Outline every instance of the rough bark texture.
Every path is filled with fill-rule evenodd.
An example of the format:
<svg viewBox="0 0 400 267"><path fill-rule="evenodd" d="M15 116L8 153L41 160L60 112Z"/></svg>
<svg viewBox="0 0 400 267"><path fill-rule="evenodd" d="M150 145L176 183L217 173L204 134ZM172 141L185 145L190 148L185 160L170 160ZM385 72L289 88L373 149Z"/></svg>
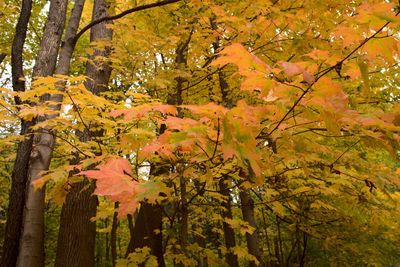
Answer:
<svg viewBox="0 0 400 267"><path fill-rule="evenodd" d="M188 243L188 220L189 214L187 196L186 182L185 178L181 172L180 176L180 180L181 200L181 215L180 224L181 226L180 241L181 248L184 252L186 249L186 247Z"/></svg>
<svg viewBox="0 0 400 267"><path fill-rule="evenodd" d="M111 52L111 46L106 46L104 50L95 49L94 53L90 55L89 60L86 66L86 75L89 79L86 80L86 88L96 95L106 91L110 75L112 70L110 65L106 62L99 62L95 60L97 57L104 58L108 58ZM112 29L108 28L106 25L112 24L112 22L104 22L94 26L91 30L90 38L90 42L94 42L102 40L111 40L113 32ZM93 9L92 20L93 20L107 16L108 6L107 2L103 0L95 0ZM92 61L94 64L89 63Z"/></svg>
<svg viewBox="0 0 400 267"><path fill-rule="evenodd" d="M66 30L64 40L62 43L59 58L58 64L56 69L55 74L68 75L70 67L70 63L71 59L75 46L75 42L72 41L76 35L79 25L85 0L76 0L69 19L68 26Z"/></svg>
<svg viewBox="0 0 400 267"><path fill-rule="evenodd" d="M255 230L252 234L246 233L246 238L248 250L250 254L256 257L260 264L257 264L253 261L249 262L251 267L263 267L264 265L262 258L262 254L259 246L259 242L258 238L256 221L254 215L254 202L251 196L249 189L242 189L239 194L240 195L241 205L243 220L247 222L250 226L255 228Z"/></svg>
<svg viewBox="0 0 400 267"><path fill-rule="evenodd" d="M26 37L28 24L31 14L32 4L32 0L23 0L21 10L20 16L16 26L16 30L15 35L13 41L11 54L12 74L13 91L25 91L25 84L23 72L23 60L22 56L23 51L23 47ZM17 104L20 104L19 98L17 102Z"/></svg>
<svg viewBox="0 0 400 267"><path fill-rule="evenodd" d="M74 189L68 194L66 201L62 209L55 266L65 266L88 267L96 265L94 256L95 248L96 223L89 220L96 215L97 198L92 195L94 188L94 184L88 189L81 192L81 188L88 184L88 180L75 185ZM94 54L90 56L90 59L86 67L86 75L88 78L85 84L87 89L94 94L98 94L106 90L111 72L111 68L106 62L98 62L94 59L99 56L106 59L109 55L112 48L106 46L105 50L101 50L95 49ZM94 42L106 39L112 40L112 30L106 27L107 21L94 26L91 30L90 41ZM95 0L93 10L92 21L107 15L108 6L106 1L102 0ZM102 133L85 131L82 136L83 139L87 140L92 136L100 135Z"/></svg>
<svg viewBox="0 0 400 267"><path fill-rule="evenodd" d="M127 254L134 252L138 248L149 247L151 250L151 254L157 257L158 262L158 266L165 266L163 257L162 236L161 232L156 235L155 230L161 231L162 227L162 218L160 208L154 205L146 203L141 203L141 207L135 225L133 234L133 238L132 242L130 242L127 250Z"/></svg>
<svg viewBox="0 0 400 267"><path fill-rule="evenodd" d="M39 189L35 191L31 182L40 178L40 171L48 169L49 165L54 141L51 135L43 132L35 135L32 146L32 150L30 154L29 165L27 176L29 185L27 185L26 200L23 216L23 225L20 240L19 254L17 261L17 266L44 266L44 196L45 188ZM51 3L48 17L46 21L43 35L33 71L33 77L45 77L53 74L55 67L59 48L65 24L67 4L68 0L53 0Z"/></svg>
<svg viewBox="0 0 400 267"><path fill-rule="evenodd" d="M111 232L111 249L112 261L112 265L113 267L116 265L117 255L117 231L118 223L117 219L118 213L116 210L113 215L113 218ZM119 202L116 202L115 205L115 209L117 210L119 206Z"/></svg>
<svg viewBox="0 0 400 267"><path fill-rule="evenodd" d="M39 257L31 258L34 254L43 255L43 235L44 223L43 219L44 187L33 193L32 186L29 186L29 192L25 212L25 218L24 237L28 240L23 240L21 247L21 257L17 263L21 266L29 266L26 264L38 264L39 267L43 260ZM64 27L66 13L67 1L52 1L43 36L34 71L34 76L47 76L53 74L56 62L60 42ZM40 172L48 169L50 162L54 145L54 139L53 135L49 134L47 129L42 129L35 134L33 145L35 149L30 153L29 172L26 176L32 181L36 180L39 176ZM78 27L83 6L84 0L78 0L75 4L73 8L66 32L66 38L74 38ZM72 46L67 44L63 46L60 52L60 59L57 74L67 75L69 70L69 65L73 50ZM62 99L51 99L54 101L62 101ZM38 250L32 250L33 246ZM59 106L54 108L59 110ZM42 120L48 118L39 118Z"/></svg>
<svg viewBox="0 0 400 267"><path fill-rule="evenodd" d="M95 222L90 222L90 218L94 217L96 214L97 200L90 195L94 190L94 184L80 194L80 191L87 185L87 181L74 184L74 190L67 195L66 203L74 203L74 205L63 205L62 209L60 227L58 240L57 251L55 266L63 266L67 267L72 266L94 266L94 254L95 232ZM80 227L86 227L83 229Z"/></svg>
<svg viewBox="0 0 400 267"><path fill-rule="evenodd" d="M134 215L135 216L133 216L129 214L127 216L128 224L130 235L130 241L129 241L127 249L125 254L125 258L127 258L129 255L129 253L133 252L134 231L137 220L138 216L138 212L136 211Z"/></svg>
<svg viewBox="0 0 400 267"><path fill-rule="evenodd" d="M139 213L135 214L134 219L135 223L132 235L126 252L126 257L130 253L134 252L138 248L149 247L151 250L151 255L157 256L158 266L164 267L165 265L163 254L162 231L162 214L161 207L144 202L141 202ZM169 167L156 167L153 163L150 169L150 175L158 176L169 172ZM160 130L159 134L162 134L165 130L165 125L163 125ZM156 235L155 231L159 232Z"/></svg>
<svg viewBox="0 0 400 267"><path fill-rule="evenodd" d="M160 266L165 266L163 256L162 233L162 216L160 207L146 203L141 203L141 207L138 215L130 242L127 249L126 256L130 253L134 252L136 248L149 247L151 250L151 254L157 257L159 267ZM188 217L186 201L186 184L183 176L181 176L181 190L183 187L181 198L183 208L181 211L181 247L184 248L186 246L188 238ZM190 41L192 33L190 33L188 39L178 44L176 51L176 57L175 61L177 70L182 70L187 64L187 59L186 57L188 45ZM167 103L171 105L179 105L183 104L182 95L183 82L185 82L185 78L177 76L175 79L177 83L175 93L173 94L169 94L167 98ZM169 168L159 168L153 164L150 171L150 175L161 175L169 172ZM166 129L165 123L161 126L158 134L163 134ZM154 233L155 230L159 230L159 234Z"/></svg>
<svg viewBox="0 0 400 267"><path fill-rule="evenodd" d="M27 137L18 144L17 153L12 173L12 183L9 195L9 202L5 232L3 250L0 266L8 267L15 266L18 255L23 215L23 211L25 200L25 191L27 180L27 173L32 144L32 138L28 135L31 122L21 121L21 135ZM32 0L22 0L21 12L16 26L16 30L12 46L11 56L12 82L14 91L25 91L25 83L23 79L23 59L22 57L23 47L26 37L26 33L29 20L31 14ZM18 105L22 102L17 97L15 100Z"/></svg>
<svg viewBox="0 0 400 267"><path fill-rule="evenodd" d="M223 228L225 239L225 245L228 251L226 255L225 255L227 263L230 265L228 266L236 267L240 266L239 265L237 256L231 252L230 253L230 249L234 248L236 246L235 237L234 231L229 224L224 221L223 224ZM222 213L223 218L232 219L231 200L230 194L226 184L226 179L222 179L219 181L220 193L226 197L226 201L223 202L222 205L224 209L223 214Z"/></svg>

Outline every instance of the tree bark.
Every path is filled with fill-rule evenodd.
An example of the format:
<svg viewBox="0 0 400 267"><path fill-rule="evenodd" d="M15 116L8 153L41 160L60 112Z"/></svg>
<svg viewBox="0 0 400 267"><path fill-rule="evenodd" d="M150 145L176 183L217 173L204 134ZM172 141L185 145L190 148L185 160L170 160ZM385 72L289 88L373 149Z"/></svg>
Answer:
<svg viewBox="0 0 400 267"><path fill-rule="evenodd" d="M180 172L180 179L181 199L181 218L180 223L181 227L180 232L180 241L181 249L185 252L188 241L188 224L189 214L187 196L186 181L184 176L183 175L183 169L181 174Z"/></svg>
<svg viewBox="0 0 400 267"><path fill-rule="evenodd" d="M44 204L44 188L33 191L32 185L29 185L27 197L27 205L25 209L25 221L24 234L21 240L21 259L17 260L20 266L34 266L33 263L40 267L44 261L43 256L36 255L44 255L43 240L44 218L43 220ZM52 1L49 13L39 51L36 60L36 64L33 73L33 77L53 75L60 43L65 23L67 0L61 1ZM31 182L38 179L40 172L48 169L51 159L54 142L54 136L48 133L47 129L41 129L35 135L33 139L34 150L30 152L29 171L25 177L29 177ZM70 18L66 33L66 38L73 38L78 28L83 6L83 0L78 0L75 5ZM70 59L72 55L73 47L64 45L60 52L61 52L57 74L68 75ZM49 96L40 99L44 102ZM39 118L40 121L48 118Z"/></svg>
<svg viewBox="0 0 400 267"><path fill-rule="evenodd" d="M23 224L20 242L19 253L17 261L17 266L44 266L44 205L45 187L38 189L35 191L31 183L40 178L40 171L47 170L49 165L54 141L50 134L36 134L33 139L32 149L29 160L29 167L27 175L28 182L26 195L26 199L23 216ZM58 52L65 24L67 6L68 0L52 0L43 35L33 71L33 77L44 77L53 75L57 59Z"/></svg>
<svg viewBox="0 0 400 267"><path fill-rule="evenodd" d="M163 255L162 236L161 232L162 228L162 218L160 208L154 205L142 202L140 206L138 217L135 224L133 235L133 240L129 244L127 251L127 255L133 252L138 248L149 247L151 250L151 254L157 257L158 266L165 266ZM159 233L155 234L155 230L159 230Z"/></svg>
<svg viewBox="0 0 400 267"><path fill-rule="evenodd" d="M159 267L164 267L165 265L163 254L162 229L162 211L160 206L150 204L145 202L141 202L139 212L134 214L134 220L135 224L133 230L131 233L131 239L128 245L125 257L134 252L138 248L149 247L151 250L151 255L156 256ZM169 167L158 167L152 164L151 163L150 172L150 176L158 176L169 172ZM161 134L166 130L165 125L162 125L159 134ZM130 221L132 221L131 217Z"/></svg>
<svg viewBox="0 0 400 267"><path fill-rule="evenodd" d="M90 222L90 218L96 216L97 198L92 195L94 190L94 184L88 189L81 192L81 189L90 182L86 180L77 184L68 195L66 201L63 206L61 215L55 266L76 266L89 267L95 265L94 255L95 249L96 222ZM98 57L105 58L109 57L112 48L108 46L103 50L95 49L94 55L90 55L89 60L86 66L86 75L88 78L85 83L86 88L94 94L98 95L107 90L107 86L111 72L111 67L105 62L100 62L95 59ZM90 41L95 42L101 40L111 40L113 32L107 25L111 22L104 22L96 25L91 29ZM108 6L106 0L95 0L92 15L92 21L107 16ZM102 132L93 132L85 131L81 137L84 140L89 140L91 136L99 136Z"/></svg>
<svg viewBox="0 0 400 267"><path fill-rule="evenodd" d="M0 53L0 65L2 63L6 56L6 54L4 53Z"/></svg>
<svg viewBox="0 0 400 267"><path fill-rule="evenodd" d="M12 180L11 189L9 195L9 201L2 256L0 266L9 267L16 265L18 255L23 216L23 212L25 201L25 190L27 182L27 173L33 138L29 135L30 122L21 120L21 135L26 138L18 144L17 153L12 173ZM23 57L22 59L23 46L25 42L27 29L32 7L32 0L22 0L21 12L16 26L16 30L12 46L11 57L12 78L13 90L17 92L21 91L25 91L25 84L23 72ZM18 105L21 103L19 98L14 99Z"/></svg>
<svg viewBox="0 0 400 267"><path fill-rule="evenodd" d="M224 221L223 223L223 227L225 239L225 245L227 249L226 260L230 266L238 267L239 265L237 256L230 250L236 246L235 237L234 231L229 224ZM226 197L226 201L223 202L222 205L224 209L222 214L223 218L232 219L231 199L230 192L226 183L230 181L230 177L223 177L219 182L220 194ZM219 85L222 96L223 105L231 109L233 106L232 100L229 96L229 86L226 80L224 73L222 71L218 71L218 77ZM218 36L213 44L214 53L217 53L220 46L220 40ZM216 16L210 19L212 29L217 30Z"/></svg>
<svg viewBox="0 0 400 267"><path fill-rule="evenodd" d="M75 46L75 42L72 41L76 35L79 25L85 0L76 0L69 19L68 26L66 30L64 40L62 43L58 62L55 74L64 75L68 75L70 67L70 63ZM61 100L58 102L61 102L62 98Z"/></svg>
<svg viewBox="0 0 400 267"><path fill-rule="evenodd" d="M110 260L109 256L110 254L110 249L109 234L110 233L106 232L105 239L105 258L106 266L110 266L112 264L109 264ZM108 228L108 218L106 218L105 221L105 227Z"/></svg>
<svg viewBox="0 0 400 267"><path fill-rule="evenodd" d="M239 267L238 260L237 256L230 250L236 246L235 238L235 234L234 231L229 224L224 221L223 224L223 228L225 239L225 245L228 251L225 256L226 258L227 263L232 267ZM219 182L220 192L222 195L226 197L226 201L222 202L222 206L224 209L222 216L224 218L232 219L231 200L229 189L227 188L226 181L228 179L221 179Z"/></svg>
<svg viewBox="0 0 400 267"><path fill-rule="evenodd" d="M117 243L116 245L118 221L117 219L118 213L119 212L115 211L113 217L111 232L111 249L112 261L112 265L113 267L116 265L117 255ZM119 206L119 204L117 201L115 204L115 209L117 210Z"/></svg>
<svg viewBox="0 0 400 267"><path fill-rule="evenodd" d="M254 261L249 262L251 267L263 267L264 265L258 239L257 228L256 222L254 214L254 202L251 196L249 189L241 189L240 194L239 192L241 202L241 206L243 218L251 227L256 228L252 234L246 233L246 238L248 250L250 254L256 257L259 262L257 265Z"/></svg>
<svg viewBox="0 0 400 267"><path fill-rule="evenodd" d="M74 189L66 196L66 204L62 208L59 234L58 239L56 259L55 266L83 266L94 266L94 254L95 232L96 228L95 223L89 220L96 215L97 200L90 195L94 190L94 184L82 192L79 192L89 183L87 182L74 183Z"/></svg>

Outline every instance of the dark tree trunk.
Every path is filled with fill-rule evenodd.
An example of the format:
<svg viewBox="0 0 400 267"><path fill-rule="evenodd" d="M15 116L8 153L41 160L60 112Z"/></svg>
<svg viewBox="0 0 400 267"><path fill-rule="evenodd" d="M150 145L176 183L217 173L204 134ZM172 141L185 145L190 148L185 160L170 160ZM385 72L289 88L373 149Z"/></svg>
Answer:
<svg viewBox="0 0 400 267"><path fill-rule="evenodd" d="M162 207L144 202L141 202L140 209L136 216L136 212L134 218L135 224L133 230L131 233L131 239L128 246L126 253L126 258L128 254L134 252L138 248L149 247L151 250L151 255L157 257L158 266L164 267L165 265L163 254L162 231L162 213L161 209ZM168 167L161 167L157 168L153 163L150 168L150 175L154 175L156 176L168 173L169 169ZM161 127L160 134L162 134L165 130L165 125Z"/></svg>
<svg viewBox="0 0 400 267"><path fill-rule="evenodd" d="M87 182L74 183L74 189L66 196L66 203L72 203L75 205L63 205L61 215L60 227L58 241L55 266L63 266L67 267L74 266L94 266L94 254L95 232L96 228L95 222L91 222L90 219L96 215L97 200L91 196L95 187L93 183L89 188L82 192L80 191L89 183Z"/></svg>
<svg viewBox="0 0 400 267"><path fill-rule="evenodd" d="M43 237L44 223L43 215L44 207L44 187L33 193L32 186L29 186L29 190L25 212L25 219L24 236L21 237L21 259L17 260L20 266L39 266L43 265L44 259ZM36 60L36 64L33 73L34 77L53 75L61 39L65 23L67 0L61 1L52 1L49 13L39 51ZM50 163L54 142L54 138L44 129L35 134L36 146L35 151L32 151L29 163L29 171L26 177L30 177L30 181L37 179L41 171L48 169ZM79 25L80 17L84 1L80 0L75 3L67 29L66 36L74 36ZM61 54L59 62L59 66L67 66L67 69L58 72L58 74L68 74L69 64L73 49L64 46L61 50ZM29 146L32 147L32 141ZM46 97L41 100L46 100Z"/></svg>
<svg viewBox="0 0 400 267"><path fill-rule="evenodd" d="M229 224L224 221L223 223L223 227L225 239L225 245L228 251L226 255L225 255L227 263L231 266L238 267L239 265L237 256L231 251L236 245L235 239L235 235L234 231ZM231 180L229 177L225 177L219 181L220 193L224 196L226 200L221 204L224 209L222 214L223 218L232 219L231 198L229 189L226 183ZM218 71L218 77L219 85L222 96L223 105L229 108L233 107L232 99L229 96L229 86L226 80L224 73L222 71ZM220 41L218 36L213 44L214 53L217 53L220 46ZM211 25L213 30L217 30L216 16L210 19Z"/></svg>
<svg viewBox="0 0 400 267"><path fill-rule="evenodd" d="M61 215L55 266L63 266L90 267L95 265L95 246L96 226L95 222L91 222L90 218L96 216L97 198L93 195L94 184L87 190L81 191L82 188L90 183L86 180L74 187L67 197L66 201L63 206ZM93 55L91 55L86 67L86 75L88 78L85 84L88 90L97 95L106 90L111 72L111 68L107 63L95 61L96 57L108 58L112 49L108 46L103 50L96 49ZM91 30L90 41L95 42L101 40L111 40L113 32L106 26L112 22L103 22L94 26ZM107 16L108 6L107 2L103 0L95 0L93 9L92 20ZM80 138L83 140L89 140L90 136L99 136L102 132L91 132L85 131Z"/></svg>
<svg viewBox="0 0 400 267"><path fill-rule="evenodd" d="M163 255L162 232L162 216L160 207L143 202L140 208L133 232L126 252L126 257L130 253L134 252L137 248L149 247L151 250L151 254L157 257L158 265L161 266L165 266ZM181 70L187 65L187 60L186 56L188 45L190 41L192 33L191 32L188 38L185 42L180 42L176 50L176 57L175 61L176 65L176 69ZM186 204L186 191L184 190L181 195L184 208L181 215L181 247L184 248L187 242L187 222L188 216ZM180 105L183 103L182 96L182 86L185 79L181 77L175 77L177 84L175 93L167 95L167 103L171 105ZM150 174L156 175L160 175L164 173L168 173L170 169L163 167L162 169L152 164ZM165 123L161 126L158 134L163 134L166 129ZM185 187L186 185L184 177L181 177L181 186ZM158 234L153 233L155 230L159 230Z"/></svg>
<svg viewBox="0 0 400 267"><path fill-rule="evenodd" d="M66 13L68 2L67 0L51 0L50 10L46 22L38 54L36 58L36 62L33 71L33 77L44 77L49 76L54 74L55 69L57 61L58 53L65 25L66 17Z"/></svg>
<svg viewBox="0 0 400 267"><path fill-rule="evenodd" d="M194 234L194 240L203 251L206 247L206 239L205 237L206 233L204 232L204 228L208 226L208 224L207 220L200 220L198 224L193 224L192 227L195 233L198 227L203 234L202 235ZM198 263L197 267L208 267L208 261L206 256L202 257L199 256L197 260L199 262ZM202 197L204 196L204 191L200 182L196 181L194 182L197 192L197 194Z"/></svg>
<svg viewBox="0 0 400 267"><path fill-rule="evenodd" d="M129 254L133 252L133 248L134 232L135 227L133 221L133 216L129 214L127 216L128 224L130 235L130 240L128 244L128 246L125 254L125 258L127 258ZM135 226L137 221L138 220L135 220Z"/></svg>
<svg viewBox="0 0 400 267"><path fill-rule="evenodd" d="M112 261L112 265L113 267L116 265L117 255L117 243L116 245L118 221L117 219L118 213L119 212L115 211L113 217L111 232L111 249ZM117 210L119 206L119 204L117 201L115 204L115 209Z"/></svg>
<svg viewBox="0 0 400 267"><path fill-rule="evenodd" d="M2 63L6 56L6 54L4 53L0 53L0 65Z"/></svg>
<svg viewBox="0 0 400 267"><path fill-rule="evenodd" d="M105 239L105 244L106 242L105 247L106 245L105 250L105 254L106 254L105 256L106 266L110 266L109 261L110 263L109 253L110 255L110 249L109 234L110 233L106 232ZM105 227L108 228L108 218L106 218L105 221Z"/></svg>
<svg viewBox="0 0 400 267"><path fill-rule="evenodd" d="M189 214L187 196L186 181L184 176L183 178L183 173L181 173L180 176L180 180L181 200L181 218L180 223L181 227L180 232L180 241L181 249L185 252L188 241L188 222Z"/></svg>
<svg viewBox="0 0 400 267"><path fill-rule="evenodd" d="M127 251L127 254L134 252L138 248L149 247L151 250L151 254L157 257L158 265L161 266L165 266L163 255L162 236L161 232L162 228L162 218L160 208L154 205L147 203L141 203L141 205L135 225L133 232L133 240L129 244ZM155 230L161 231L157 235L155 232Z"/></svg>
<svg viewBox="0 0 400 267"><path fill-rule="evenodd" d="M32 144L32 139L29 133L30 122L21 121L21 135L26 138L18 144L17 153L12 173L12 180L11 189L9 195L9 201L2 256L0 266L9 267L16 265L18 255L23 216L23 210L25 202L25 192L27 181L27 173ZM23 71L23 60L22 55L24 42L25 42L28 23L31 14L32 0L23 0L22 3L20 16L17 23L16 30L12 46L11 56L12 82L14 91L25 91L25 85ZM21 103L18 97L15 100L17 104Z"/></svg>
<svg viewBox="0 0 400 267"><path fill-rule="evenodd" d="M237 256L230 250L236 246L235 238L235 234L234 231L229 224L224 221L223 223L223 227L225 239L225 244L227 249L226 260L229 265L230 266L234 267L238 267L239 265ZM223 218L232 219L231 200L230 193L228 188L226 184L226 179L222 179L219 181L220 193L227 198L226 199L222 204L223 209L224 207L223 215L222 213Z"/></svg>
<svg viewBox="0 0 400 267"><path fill-rule="evenodd" d="M256 222L254 214L254 202L251 196L249 189L241 189L240 194L239 192L241 203L241 207L243 216L243 220L247 222L250 226L255 228L255 230L252 234L246 233L246 238L248 250L250 254L256 257L260 264L257 264L253 261L249 262L251 267L263 267L264 265L262 258L262 254L259 245Z"/></svg>

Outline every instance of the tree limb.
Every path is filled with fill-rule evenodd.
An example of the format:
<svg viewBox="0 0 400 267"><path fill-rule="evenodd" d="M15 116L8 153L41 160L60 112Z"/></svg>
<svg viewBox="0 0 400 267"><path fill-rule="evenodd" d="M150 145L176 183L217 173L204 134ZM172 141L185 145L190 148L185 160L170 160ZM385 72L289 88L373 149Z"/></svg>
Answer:
<svg viewBox="0 0 400 267"><path fill-rule="evenodd" d="M149 4L138 6L124 11L116 15L112 16L107 16L93 21L87 25L80 31L78 33L75 37L74 39L74 43L76 43L79 38L88 30L94 26L102 22L107 21L115 20L124 17L124 16L138 11L145 10L150 8L163 6L168 4L175 3L180 1L182 0L163 0L165 1L161 1Z"/></svg>

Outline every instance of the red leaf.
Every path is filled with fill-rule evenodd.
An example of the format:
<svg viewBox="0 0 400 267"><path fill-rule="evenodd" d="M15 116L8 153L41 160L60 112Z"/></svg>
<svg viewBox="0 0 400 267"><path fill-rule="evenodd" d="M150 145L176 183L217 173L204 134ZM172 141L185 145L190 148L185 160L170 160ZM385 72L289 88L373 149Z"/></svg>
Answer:
<svg viewBox="0 0 400 267"><path fill-rule="evenodd" d="M140 200L137 196L141 191L138 187L140 183L132 180L132 179L128 174L132 174L131 166L128 160L123 158L110 158L105 165L99 166L98 170L89 170L80 172L79 175L84 175L90 178L97 180L94 194L104 196L108 196L111 200L115 202L119 201L121 204L119 211L118 217L122 217L128 214L133 214L138 206Z"/></svg>

